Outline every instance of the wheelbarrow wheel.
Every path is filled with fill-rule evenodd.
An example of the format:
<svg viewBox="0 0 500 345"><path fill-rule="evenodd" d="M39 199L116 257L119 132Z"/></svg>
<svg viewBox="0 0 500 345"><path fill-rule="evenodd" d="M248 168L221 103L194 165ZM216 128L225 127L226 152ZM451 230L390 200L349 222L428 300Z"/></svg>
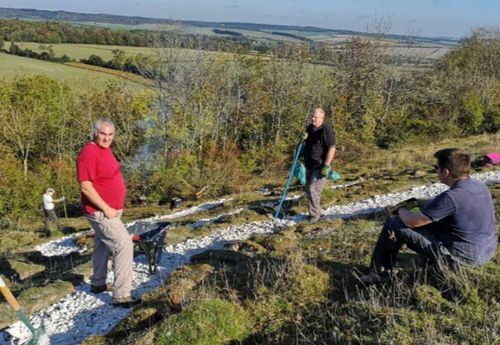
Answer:
<svg viewBox="0 0 500 345"><path fill-rule="evenodd" d="M155 274L157 271L157 266L161 259L162 253L162 248L158 246L154 248L154 251L152 257L149 259L151 260L149 269L150 273L151 274Z"/></svg>

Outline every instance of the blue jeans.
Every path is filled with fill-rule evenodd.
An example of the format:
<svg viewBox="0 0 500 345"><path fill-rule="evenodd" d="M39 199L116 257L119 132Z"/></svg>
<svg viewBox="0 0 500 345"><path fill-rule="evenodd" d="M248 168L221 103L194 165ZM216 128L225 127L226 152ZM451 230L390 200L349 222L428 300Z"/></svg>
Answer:
<svg viewBox="0 0 500 345"><path fill-rule="evenodd" d="M390 270L395 264L399 251L404 244L411 249L426 259L431 263L437 263L443 260L446 262L455 261L449 250L438 239L435 234L438 230L436 225L432 223L418 228L412 229L408 228L397 215L387 218L380 234L372 256L370 268L379 273L385 270Z"/></svg>

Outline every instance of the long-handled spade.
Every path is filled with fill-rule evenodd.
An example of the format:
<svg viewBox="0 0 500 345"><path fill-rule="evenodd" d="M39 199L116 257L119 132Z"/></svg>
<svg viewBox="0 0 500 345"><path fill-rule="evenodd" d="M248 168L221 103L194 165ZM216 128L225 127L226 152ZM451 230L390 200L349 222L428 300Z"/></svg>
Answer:
<svg viewBox="0 0 500 345"><path fill-rule="evenodd" d="M286 183L276 210L274 216L274 218L278 218L281 210L282 205L286 197L289 185L290 185L293 175L297 162L298 159L300 155L301 149L306 138L307 137L303 137L297 146L295 151L294 154L293 161L289 174L288 178Z"/></svg>
<svg viewBox="0 0 500 345"><path fill-rule="evenodd" d="M12 294L10 290L7 286L2 278L0 276L0 291L6 300L8 304L12 307L21 321L25 324L32 334L31 338L25 343L29 345L49 344L48 338L45 333L43 322L42 322L39 328L35 328L28 319L26 315L15 298Z"/></svg>

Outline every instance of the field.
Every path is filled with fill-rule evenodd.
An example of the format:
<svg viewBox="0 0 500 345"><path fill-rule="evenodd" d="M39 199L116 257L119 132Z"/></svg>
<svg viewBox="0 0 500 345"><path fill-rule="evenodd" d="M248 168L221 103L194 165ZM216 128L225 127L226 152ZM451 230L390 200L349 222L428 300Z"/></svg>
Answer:
<svg viewBox="0 0 500 345"><path fill-rule="evenodd" d="M324 28L244 23L227 23L174 20L155 18L131 18L123 16L114 16L97 14L57 13L48 11L1 9L0 16L7 18L26 18L30 20L53 20L54 16L60 21L82 26L92 26L127 31L131 30L174 31L178 33L192 35L202 35L222 37L229 37L228 35L214 32L215 29L224 31L225 30L240 33L244 39L257 43L272 44L282 42L300 42L302 38L320 43L334 46L338 45L342 46L346 41L354 35L366 38L371 35L369 31L359 32ZM450 49L458 44L458 39L448 38L422 37L414 35L397 35L386 33L384 39L388 48L387 54L403 58L407 57L414 62L413 54L418 54L418 59L427 59L429 63L440 57ZM71 51L77 59L88 57L88 52L83 51ZM109 50L103 54L102 58L109 57Z"/></svg>
<svg viewBox="0 0 500 345"><path fill-rule="evenodd" d="M71 82L77 82L84 85L88 85L103 84L110 81L115 81L123 79L116 76L98 71L72 67L64 64L48 62L29 58L10 55L11 54L0 53L0 76L5 77L10 77L23 74L41 74L56 79ZM139 84L130 82L133 85L137 86Z"/></svg>
<svg viewBox="0 0 500 345"><path fill-rule="evenodd" d="M104 60L110 60L113 56L112 50L119 49L125 51L127 55L135 55L139 54L148 55L155 55L155 48L137 47L113 46L85 44L54 44L46 45L34 42L19 42L18 45L23 49L29 49L36 52L46 51L49 46L53 49L55 56L59 57L65 54L71 58L78 60L87 58L91 55L98 55Z"/></svg>
<svg viewBox="0 0 500 345"><path fill-rule="evenodd" d="M97 55L106 61L113 58L113 50L118 49L124 51L127 57L140 54L154 56L160 53L160 50L156 48L123 46L101 45L91 44L54 44L46 45L34 42L19 42L18 45L23 49L29 49L38 52L46 51L48 46L52 47L56 57L59 57L65 54L71 58L76 60L85 59L92 55ZM195 60L198 56L203 55L214 56L228 53L209 52L205 52L187 49L175 49L179 51L179 58L186 61L190 61Z"/></svg>

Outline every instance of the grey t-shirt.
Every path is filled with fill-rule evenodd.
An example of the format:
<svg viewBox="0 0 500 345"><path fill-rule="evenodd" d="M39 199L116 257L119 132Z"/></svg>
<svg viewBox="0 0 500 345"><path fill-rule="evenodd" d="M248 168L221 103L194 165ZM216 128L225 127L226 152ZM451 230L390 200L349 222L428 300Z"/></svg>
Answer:
<svg viewBox="0 0 500 345"><path fill-rule="evenodd" d="M468 177L459 180L446 191L440 194L420 210L436 223L438 229L436 236L445 246L469 264L474 265L482 265L494 255L497 243L494 208L491 194L486 186L481 182Z"/></svg>

